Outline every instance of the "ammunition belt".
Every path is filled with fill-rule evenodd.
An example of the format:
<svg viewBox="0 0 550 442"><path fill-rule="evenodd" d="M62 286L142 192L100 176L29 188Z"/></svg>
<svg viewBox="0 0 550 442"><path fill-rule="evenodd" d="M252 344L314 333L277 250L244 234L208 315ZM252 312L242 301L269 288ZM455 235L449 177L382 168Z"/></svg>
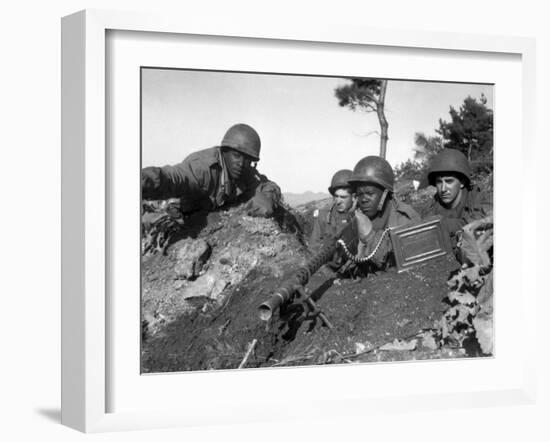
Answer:
<svg viewBox="0 0 550 442"><path fill-rule="evenodd" d="M374 249L369 255L364 257L360 257L357 255L353 255L348 249L346 244L343 239L339 239L337 242L342 248L347 259L355 263L364 263L370 261L374 257L378 250L382 242L391 229L388 227L383 231L382 235L379 240Z"/></svg>

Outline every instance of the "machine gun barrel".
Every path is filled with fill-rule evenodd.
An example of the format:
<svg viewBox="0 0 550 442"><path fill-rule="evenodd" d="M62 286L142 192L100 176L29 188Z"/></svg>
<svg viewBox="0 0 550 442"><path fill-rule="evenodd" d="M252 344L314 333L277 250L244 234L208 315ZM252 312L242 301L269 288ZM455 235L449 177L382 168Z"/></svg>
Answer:
<svg viewBox="0 0 550 442"><path fill-rule="evenodd" d="M325 244L319 252L302 267L298 269L294 276L274 291L270 297L263 303L259 307L259 315L261 320L268 321L276 310L285 303L291 301L297 291L308 283L310 276L319 270L322 265L329 262L337 248L337 243L335 240Z"/></svg>

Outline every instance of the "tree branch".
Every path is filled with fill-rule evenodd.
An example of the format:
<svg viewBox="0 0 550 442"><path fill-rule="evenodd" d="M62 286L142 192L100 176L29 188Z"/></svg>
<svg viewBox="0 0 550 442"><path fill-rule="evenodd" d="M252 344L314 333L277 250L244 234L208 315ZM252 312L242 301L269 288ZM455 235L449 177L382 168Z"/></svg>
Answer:
<svg viewBox="0 0 550 442"><path fill-rule="evenodd" d="M379 135L381 134L377 131L375 130L373 131L368 132L365 134L356 134L359 136L363 137L367 137L371 135Z"/></svg>

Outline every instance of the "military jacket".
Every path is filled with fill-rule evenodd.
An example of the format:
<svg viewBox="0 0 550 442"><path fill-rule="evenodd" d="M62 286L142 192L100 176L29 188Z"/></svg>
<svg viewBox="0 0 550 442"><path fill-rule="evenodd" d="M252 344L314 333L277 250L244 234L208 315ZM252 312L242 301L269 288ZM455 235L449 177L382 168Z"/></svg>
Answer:
<svg viewBox="0 0 550 442"><path fill-rule="evenodd" d="M473 221L484 218L492 213L492 202L488 196L481 192L479 188L469 190L463 189L463 196L460 204L455 208L448 209L443 206L437 194L434 197L430 205L423 214L423 218L438 215L442 217L442 224L449 234L453 248L456 247L457 239L457 232L461 230L465 225Z"/></svg>
<svg viewBox="0 0 550 442"><path fill-rule="evenodd" d="M340 237L345 243L350 253L355 254L360 258L368 256L376 251L369 261L358 265L359 270L365 273L375 270L380 270L395 264L390 238L386 229L403 226L410 223L420 221L420 216L412 207L407 204L392 198L386 204L383 213L373 220L371 220L373 227L369 234L361 242L355 218L348 229L343 230ZM346 259L339 259L343 265Z"/></svg>
<svg viewBox="0 0 550 442"><path fill-rule="evenodd" d="M313 225L309 243L310 248L316 249L328 240L337 238L341 233L343 229L351 223L352 216L349 212L343 213L338 212L334 204L329 207L315 210L312 215L313 217Z"/></svg>
<svg viewBox="0 0 550 442"><path fill-rule="evenodd" d="M393 252L389 235L385 229L399 227L413 222L420 221L421 217L409 204L391 198L385 206L384 213L372 221L373 228L366 238L364 242L359 241L358 252L360 256L368 256L375 250L376 252L366 266L376 269L382 269L394 264ZM379 243L378 250L376 248Z"/></svg>
<svg viewBox="0 0 550 442"><path fill-rule="evenodd" d="M155 167L147 167L143 169L141 174L142 194L143 199L158 200L179 197L181 212L185 214L201 210L214 210L228 204L250 201L250 210L254 215L271 216L281 199L281 193L279 187L254 169L250 169L236 182L230 179L219 147L213 147L195 152L186 157L182 162L173 166Z"/></svg>

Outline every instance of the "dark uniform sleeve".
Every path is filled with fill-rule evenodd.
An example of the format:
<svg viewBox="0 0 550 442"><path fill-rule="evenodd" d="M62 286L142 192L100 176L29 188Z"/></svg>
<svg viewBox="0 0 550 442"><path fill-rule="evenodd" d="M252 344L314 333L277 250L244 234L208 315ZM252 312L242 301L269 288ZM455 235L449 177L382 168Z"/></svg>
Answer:
<svg viewBox="0 0 550 442"><path fill-rule="evenodd" d="M193 167L193 162L184 161L174 166L154 167L147 167L142 169L141 176L142 198L150 200L156 200L180 197L183 195L193 195L199 198L208 196L208 171L204 168Z"/></svg>
<svg viewBox="0 0 550 442"><path fill-rule="evenodd" d="M337 242L342 241L345 245L347 252L354 256L356 255L358 251L359 237L355 223L350 223L342 229L336 237L330 236L323 241L323 248L330 245L335 245L335 251L327 265L335 271L341 270L345 263L351 264L347 255L341 245L336 245Z"/></svg>
<svg viewBox="0 0 550 442"><path fill-rule="evenodd" d="M423 218L437 215L441 216L441 221L442 225L449 235L452 248L456 250L458 241L460 236L460 232L465 225L473 221L484 218L492 213L492 200L485 194L477 189L472 191L468 195L468 201L462 212L461 216L456 215L452 215L450 211L445 213L434 197L428 209L424 212Z"/></svg>
<svg viewBox="0 0 550 442"><path fill-rule="evenodd" d="M464 226L474 221L482 219L493 214L493 206L492 199L478 188L471 192L469 205L463 212L462 218L458 220L455 217L449 220L445 220L446 226L448 228L450 233L451 243L455 256L460 263L464 263L465 261L462 251L458 244L462 235L462 230Z"/></svg>
<svg viewBox="0 0 550 442"><path fill-rule="evenodd" d="M493 205L492 198L487 194L479 189L477 189L471 193L471 199L470 203L465 211L463 222L463 225L468 224L473 221L485 218L493 213Z"/></svg>

